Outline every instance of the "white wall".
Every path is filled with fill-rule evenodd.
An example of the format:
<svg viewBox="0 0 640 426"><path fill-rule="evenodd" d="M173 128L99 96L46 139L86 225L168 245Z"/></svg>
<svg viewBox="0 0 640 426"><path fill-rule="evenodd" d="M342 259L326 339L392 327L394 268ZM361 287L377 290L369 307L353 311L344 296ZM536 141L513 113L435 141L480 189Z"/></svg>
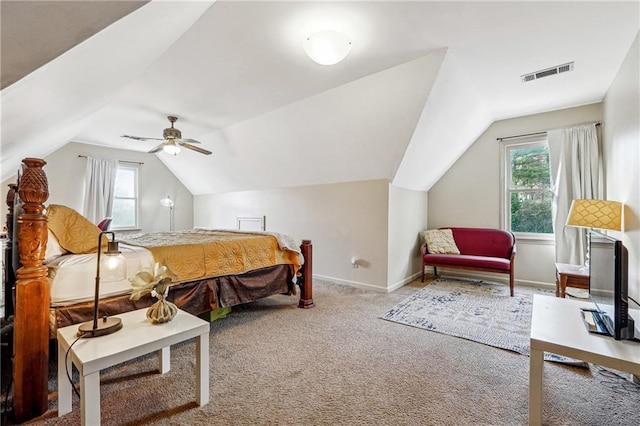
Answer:
<svg viewBox="0 0 640 426"><path fill-rule="evenodd" d="M266 230L285 233L299 239L311 239L313 244L313 270L315 278L378 291L391 291L407 283L417 276L421 267L419 252L419 233L426 228L426 193L395 187L384 179L377 180L305 186L288 188L203 195L194 197L195 226L219 228L236 228L236 216L265 216ZM358 268L353 268L350 261L354 256L358 261Z"/></svg>
<svg viewBox="0 0 640 426"><path fill-rule="evenodd" d="M145 232L169 230L169 209L161 206L159 200L169 195L175 202L174 212L175 229L191 229L193 225L193 197L155 155L132 151L121 150L78 143L70 143L43 159L48 163L44 168L48 179L50 196L46 204L63 204L82 213L83 207L84 181L86 160L78 155L87 155L99 158L106 158L145 163L140 167L139 182L140 210L140 227ZM9 183L15 182L15 176L2 184L2 200L6 199ZM7 209L2 208L2 223L4 223Z"/></svg>
<svg viewBox="0 0 640 426"><path fill-rule="evenodd" d="M498 121L492 124L432 188L428 192L428 228L448 226L467 226L500 228L500 144L496 138L542 131L578 123L598 121L602 119L601 104L593 104L584 106ZM522 284L555 284L555 250L552 242L530 242L518 240L516 263L516 281Z"/></svg>
<svg viewBox="0 0 640 426"><path fill-rule="evenodd" d="M640 300L640 81L640 71L639 67L640 57L640 33L639 33L607 93L603 102L603 111L604 121L603 128L604 154L606 177L605 183L607 199L619 201L625 203L625 229L623 233L611 233L621 239L627 248L629 256L629 294L636 300Z"/></svg>
<svg viewBox="0 0 640 426"><path fill-rule="evenodd" d="M409 190L389 185L388 244L388 290L392 291L411 281L418 276L422 266L422 261L420 253L420 232L427 228L427 192Z"/></svg>
<svg viewBox="0 0 640 426"><path fill-rule="evenodd" d="M236 228L236 216L266 216L266 230L285 233L299 239L311 239L313 244L313 277L369 289L387 291L387 251L388 231L387 216L389 197L387 180L365 181L264 190L201 195L194 197L194 225L218 228ZM360 268L352 268L350 259L354 256L360 260Z"/></svg>

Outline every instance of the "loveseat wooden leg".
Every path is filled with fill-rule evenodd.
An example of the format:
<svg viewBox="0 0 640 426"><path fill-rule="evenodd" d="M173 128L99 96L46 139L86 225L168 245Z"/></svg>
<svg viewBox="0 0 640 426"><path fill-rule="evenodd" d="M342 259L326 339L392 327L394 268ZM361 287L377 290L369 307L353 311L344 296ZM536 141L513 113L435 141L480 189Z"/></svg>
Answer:
<svg viewBox="0 0 640 426"><path fill-rule="evenodd" d="M510 274L510 294L512 298L514 295L514 276L512 271Z"/></svg>
<svg viewBox="0 0 640 426"><path fill-rule="evenodd" d="M422 267L421 283L422 282L424 282L425 274L425 266L423 262Z"/></svg>

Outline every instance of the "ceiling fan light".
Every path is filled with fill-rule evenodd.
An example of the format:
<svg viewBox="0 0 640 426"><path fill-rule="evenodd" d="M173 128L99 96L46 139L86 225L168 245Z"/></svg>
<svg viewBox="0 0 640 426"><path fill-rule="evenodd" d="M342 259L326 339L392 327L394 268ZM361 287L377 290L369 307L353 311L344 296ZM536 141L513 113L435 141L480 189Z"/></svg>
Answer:
<svg viewBox="0 0 640 426"><path fill-rule="evenodd" d="M303 42L303 48L308 56L314 61L322 65L333 65L343 60L349 54L351 47L351 41L347 35L334 31L321 31L309 35Z"/></svg>
<svg viewBox="0 0 640 426"><path fill-rule="evenodd" d="M170 155L174 155L174 156L180 153L181 149L179 146L174 143L175 144L168 144L163 147L163 151L168 154Z"/></svg>

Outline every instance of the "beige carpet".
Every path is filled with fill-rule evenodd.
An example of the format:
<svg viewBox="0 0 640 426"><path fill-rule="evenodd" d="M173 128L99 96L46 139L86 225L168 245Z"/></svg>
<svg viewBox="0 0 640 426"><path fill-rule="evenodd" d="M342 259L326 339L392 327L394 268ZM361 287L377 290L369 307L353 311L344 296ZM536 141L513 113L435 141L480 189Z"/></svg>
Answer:
<svg viewBox="0 0 640 426"><path fill-rule="evenodd" d="M172 370L163 376L156 373L157 361L155 355L137 359L102 372L102 425L478 425L527 425L528 389L528 357L459 338L381 320L382 314L422 287L418 281L389 294L375 293L316 281L314 291L315 308L307 310L298 309L294 298L278 296L237 308L227 317L211 324L210 369L211 400L205 407L197 407L194 402L194 342L188 342L172 347ZM609 373L545 363L544 422L550 425L637 425L640 391L638 387ZM51 391L49 412L30 424L79 424L79 403L74 395L74 411L58 419L56 393Z"/></svg>

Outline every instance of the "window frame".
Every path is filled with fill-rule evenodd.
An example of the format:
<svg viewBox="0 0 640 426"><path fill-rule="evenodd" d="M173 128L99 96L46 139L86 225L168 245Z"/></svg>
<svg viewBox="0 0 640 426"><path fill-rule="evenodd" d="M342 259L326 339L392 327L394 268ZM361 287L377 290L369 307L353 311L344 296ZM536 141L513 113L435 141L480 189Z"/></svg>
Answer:
<svg viewBox="0 0 640 426"><path fill-rule="evenodd" d="M500 223L502 228L513 233L518 240L543 241L555 241L554 230L550 233L518 232L511 230L511 194L512 190L510 183L511 158L510 153L511 149L524 147L545 146L549 149L549 142L546 134L540 135L517 138L510 140L500 140L500 146ZM539 192L541 190L531 190L521 189L517 191ZM548 188L551 195L553 198L553 193L552 188ZM550 170L552 165L549 165Z"/></svg>
<svg viewBox="0 0 640 426"><path fill-rule="evenodd" d="M141 168L139 164L119 162L118 165L118 173L121 170L132 170L134 173L134 189L133 187L134 197L117 197L114 191L114 205L117 198L118 199L129 200L133 199L135 205L134 209L135 219L135 224L132 226L119 226L114 222L112 222L111 230L119 231L140 230L140 209L139 186Z"/></svg>

